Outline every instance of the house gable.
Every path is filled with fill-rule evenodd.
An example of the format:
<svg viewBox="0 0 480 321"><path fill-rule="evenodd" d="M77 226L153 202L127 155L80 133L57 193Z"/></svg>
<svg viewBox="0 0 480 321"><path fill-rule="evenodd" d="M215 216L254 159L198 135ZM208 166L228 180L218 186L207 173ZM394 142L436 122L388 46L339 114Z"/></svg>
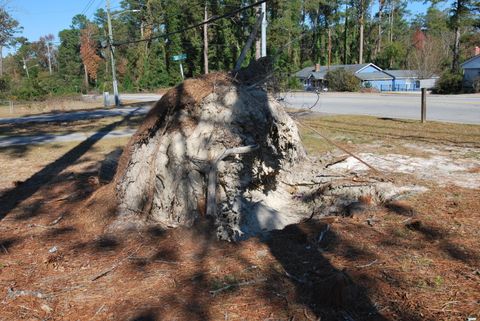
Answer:
<svg viewBox="0 0 480 321"><path fill-rule="evenodd" d="M356 71L356 73L364 73L379 72L383 72L383 70L379 67L373 64L374 63L369 63L369 64L363 67Z"/></svg>
<svg viewBox="0 0 480 321"><path fill-rule="evenodd" d="M480 54L469 59L463 63L461 65L463 69L475 69L479 68L480 70Z"/></svg>

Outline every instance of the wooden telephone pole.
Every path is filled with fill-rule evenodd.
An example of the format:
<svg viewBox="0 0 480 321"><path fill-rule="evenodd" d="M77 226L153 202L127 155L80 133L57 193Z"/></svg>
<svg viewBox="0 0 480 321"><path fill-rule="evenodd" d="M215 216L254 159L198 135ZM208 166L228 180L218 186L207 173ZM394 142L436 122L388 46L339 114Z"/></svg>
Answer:
<svg viewBox="0 0 480 321"><path fill-rule="evenodd" d="M204 48L204 53L203 51L204 59L204 73L207 74L209 73L209 69L208 50L208 24L204 23L203 28ZM207 1L205 1L204 15L204 19L205 23L208 20Z"/></svg>
<svg viewBox="0 0 480 321"><path fill-rule="evenodd" d="M115 106L119 108L120 104L118 89L118 85L116 75L116 71L114 54L113 39L113 35L111 19L110 6L110 0L106 1L107 14L107 18L109 33L109 45L111 57L113 87L114 93Z"/></svg>

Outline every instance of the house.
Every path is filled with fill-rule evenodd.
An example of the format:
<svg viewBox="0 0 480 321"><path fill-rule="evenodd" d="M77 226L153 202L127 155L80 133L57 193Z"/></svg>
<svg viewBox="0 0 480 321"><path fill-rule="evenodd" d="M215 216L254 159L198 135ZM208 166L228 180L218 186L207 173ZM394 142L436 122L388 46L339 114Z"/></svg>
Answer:
<svg viewBox="0 0 480 321"><path fill-rule="evenodd" d="M393 88L389 90L387 89L381 91L418 91L422 88L433 88L436 82L440 77L436 75L431 76L427 78L423 77L419 77L417 70L385 70L385 72L391 74L394 78Z"/></svg>
<svg viewBox="0 0 480 321"><path fill-rule="evenodd" d="M416 70L385 70L385 72L393 76L394 80L392 83L390 88L386 88L381 91L414 91L420 89L420 82L418 78Z"/></svg>
<svg viewBox="0 0 480 321"><path fill-rule="evenodd" d="M334 65L328 66L321 66L317 63L315 66L307 67L295 73L295 76L299 78L302 82L306 90L318 89L322 89L326 87L325 76L330 71L338 69L344 69L350 72L360 79L364 87L374 87L381 91L381 86L391 85L394 77L386 73L379 67L371 63L367 63L363 64Z"/></svg>
<svg viewBox="0 0 480 321"><path fill-rule="evenodd" d="M332 65L329 67L317 65L314 67L308 67L301 70L294 75L302 81L306 90L317 89L321 89L327 87L325 80L325 76L329 71L342 68L354 74L361 82L363 87L371 88L375 88L381 91L418 91L422 88L432 88L439 76L434 76L427 79L420 79L415 70L383 70L379 67L371 63L363 64L339 65Z"/></svg>
<svg viewBox="0 0 480 321"><path fill-rule="evenodd" d="M480 80L480 54L479 54L475 56L462 63L461 66L463 70L463 84L465 88L473 88L474 84L474 81L478 79Z"/></svg>

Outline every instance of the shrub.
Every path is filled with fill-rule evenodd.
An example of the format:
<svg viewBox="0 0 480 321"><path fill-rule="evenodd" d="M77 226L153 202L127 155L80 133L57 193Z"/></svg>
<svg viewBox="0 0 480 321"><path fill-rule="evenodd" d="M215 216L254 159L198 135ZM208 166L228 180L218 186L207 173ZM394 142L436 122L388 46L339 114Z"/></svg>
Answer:
<svg viewBox="0 0 480 321"><path fill-rule="evenodd" d="M340 69L332 70L327 73L325 78L328 84L328 88L333 91L350 92L354 92L359 90L361 84L360 80L351 73L342 68Z"/></svg>
<svg viewBox="0 0 480 321"><path fill-rule="evenodd" d="M288 80L288 89L294 90L303 89L303 85L301 81L298 78L294 77L290 77Z"/></svg>
<svg viewBox="0 0 480 321"><path fill-rule="evenodd" d="M5 76L0 78L0 99L2 99L6 98L11 88L11 79L8 77Z"/></svg>
<svg viewBox="0 0 480 321"><path fill-rule="evenodd" d="M37 79L25 79L12 90L11 94L15 100L36 101L45 99L48 93L42 86Z"/></svg>
<svg viewBox="0 0 480 321"><path fill-rule="evenodd" d="M436 83L434 88L432 90L433 93L438 94L457 94L462 92L462 88L463 78L462 74L457 73L453 73L449 71L443 73Z"/></svg>
<svg viewBox="0 0 480 321"><path fill-rule="evenodd" d="M480 77L478 77L473 80L473 86L472 84L473 90L473 92L476 93L480 93Z"/></svg>

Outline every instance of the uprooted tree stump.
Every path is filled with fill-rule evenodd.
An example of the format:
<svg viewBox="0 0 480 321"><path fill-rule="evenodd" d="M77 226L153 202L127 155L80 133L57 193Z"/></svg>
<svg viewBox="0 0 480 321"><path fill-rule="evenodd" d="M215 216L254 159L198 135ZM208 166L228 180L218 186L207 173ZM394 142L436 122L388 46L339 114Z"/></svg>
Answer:
<svg viewBox="0 0 480 321"><path fill-rule="evenodd" d="M295 124L279 104L260 89L250 88L224 74L218 73L186 81L166 94L148 114L142 126L130 141L120 160L115 180L120 217L140 217L170 226L191 225L200 217L207 215L214 217L218 230L218 237L224 239L236 239L253 231L246 231L243 225L248 218L241 216L245 209L256 206L253 194L258 193L267 194L277 188L277 177L282 170L302 161L306 155Z"/></svg>
<svg viewBox="0 0 480 321"><path fill-rule="evenodd" d="M284 110L282 106L262 89L252 85L252 69L233 78L227 74L218 73L187 80L165 94L149 113L140 128L127 145L120 159L114 181L117 203L117 218L112 227L121 227L126 224L151 222L171 227L190 226L203 217L208 216L214 220L218 239L237 240L269 230L279 229L310 216L312 211L327 214L356 202L361 196L370 195L376 200L383 201L398 194L390 183L379 183L352 185L352 180L342 175L332 174L321 161L307 157L295 123Z"/></svg>

